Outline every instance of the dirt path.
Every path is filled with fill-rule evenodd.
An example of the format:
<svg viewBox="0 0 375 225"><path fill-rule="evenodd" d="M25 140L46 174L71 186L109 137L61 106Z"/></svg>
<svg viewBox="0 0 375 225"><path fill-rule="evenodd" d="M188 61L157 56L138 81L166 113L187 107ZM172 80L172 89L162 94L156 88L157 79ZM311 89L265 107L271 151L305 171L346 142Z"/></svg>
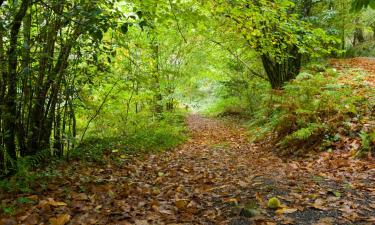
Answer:
<svg viewBox="0 0 375 225"><path fill-rule="evenodd" d="M60 177L50 184L41 192L31 196L25 195L12 196L2 200L2 205L16 199L30 199L33 201L16 204L17 214L9 219L3 219L1 224L133 224L141 225L148 224L269 224L375 224L375 167L374 161L362 161L353 159L346 153L324 153L305 160L282 160L261 145L249 144L245 130L234 123L227 123L194 115L189 117L187 122L191 133L191 139L176 150L156 155L149 155L145 159L120 157L116 164L98 165L91 167L77 163L68 166L62 170ZM283 205L278 211L267 208L267 199L278 196Z"/></svg>

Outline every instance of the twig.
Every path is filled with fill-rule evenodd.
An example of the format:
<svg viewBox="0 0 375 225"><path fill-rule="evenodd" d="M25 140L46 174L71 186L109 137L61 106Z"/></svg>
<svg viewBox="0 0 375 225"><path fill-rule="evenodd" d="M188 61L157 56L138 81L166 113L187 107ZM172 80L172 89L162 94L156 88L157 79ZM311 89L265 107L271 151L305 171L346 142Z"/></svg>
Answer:
<svg viewBox="0 0 375 225"><path fill-rule="evenodd" d="M176 22L178 31L186 44L187 42L187 40L182 32L181 27L180 27L178 19L174 11L174 8L173 8L171 0L169 0L169 5L170 3L171 10Z"/></svg>
<svg viewBox="0 0 375 225"><path fill-rule="evenodd" d="M115 83L107 93L104 98L103 101L92 117L90 118L86 126L79 142L78 148L80 144L81 144L84 137L92 121L98 116L100 112L107 100L109 96L117 84L118 82L117 80Z"/></svg>

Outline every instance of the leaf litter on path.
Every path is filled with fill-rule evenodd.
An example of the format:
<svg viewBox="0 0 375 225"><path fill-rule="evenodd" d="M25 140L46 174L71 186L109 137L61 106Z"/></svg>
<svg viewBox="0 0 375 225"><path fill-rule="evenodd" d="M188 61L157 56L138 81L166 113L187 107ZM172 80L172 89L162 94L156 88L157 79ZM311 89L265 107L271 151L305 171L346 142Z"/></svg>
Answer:
<svg viewBox="0 0 375 225"><path fill-rule="evenodd" d="M16 203L14 215L1 215L0 224L41 224L196 224L345 224L349 223L362 224L372 224L374 217L375 196L373 191L375 166L373 161L356 160L341 154L320 153L305 159L291 158L280 158L265 147L264 143L249 143L245 129L233 122L229 123L196 115L192 115L186 120L191 132L191 138L184 144L172 151L158 154L152 154L142 157L126 157L121 164L108 163L87 165L81 162L72 163L61 169L62 176L49 184L51 188L45 189L30 195L33 200L26 204L17 203L16 199L24 195L1 194L3 204ZM280 200L280 205L274 209L267 208L267 201L274 197Z"/></svg>

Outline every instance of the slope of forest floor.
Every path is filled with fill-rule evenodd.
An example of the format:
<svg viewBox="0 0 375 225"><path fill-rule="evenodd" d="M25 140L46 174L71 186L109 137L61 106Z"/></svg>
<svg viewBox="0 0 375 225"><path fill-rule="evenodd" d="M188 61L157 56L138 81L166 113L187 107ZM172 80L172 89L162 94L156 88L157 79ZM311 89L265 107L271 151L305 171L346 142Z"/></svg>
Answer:
<svg viewBox="0 0 375 225"><path fill-rule="evenodd" d="M260 144L250 144L247 137L246 130L235 123L203 118L197 115L192 115L186 120L191 133L191 140L174 150L160 154L153 154L143 157L127 158L119 155L119 161L115 163L109 159L104 165L89 165L77 162L60 169L61 174L42 190L33 194L1 195L2 205L13 205L15 211L12 216L3 215L2 224L139 224L302 224L373 224L375 220L375 191L374 187L375 171L374 161L354 159L348 152L322 153L306 159L282 159L267 150ZM267 200L277 196L282 203L276 211L267 207Z"/></svg>

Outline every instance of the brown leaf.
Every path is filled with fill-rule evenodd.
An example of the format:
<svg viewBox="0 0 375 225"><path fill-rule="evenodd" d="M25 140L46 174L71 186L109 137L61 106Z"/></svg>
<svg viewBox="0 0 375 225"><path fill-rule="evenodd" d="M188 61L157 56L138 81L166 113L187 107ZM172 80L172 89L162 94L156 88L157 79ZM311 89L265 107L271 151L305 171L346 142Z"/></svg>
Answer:
<svg viewBox="0 0 375 225"><path fill-rule="evenodd" d="M61 214L63 215L58 215L60 216L50 218L49 221L51 224L52 225L64 225L69 222L69 221L71 217L69 214Z"/></svg>
<svg viewBox="0 0 375 225"><path fill-rule="evenodd" d="M322 218L317 221L317 223L312 224L314 225L333 225L335 220L334 218L330 217L324 217L326 218Z"/></svg>
<svg viewBox="0 0 375 225"><path fill-rule="evenodd" d="M82 201L84 201L89 200L89 196L88 198L87 194L83 193L78 193L80 194L73 194L72 198L75 200Z"/></svg>
<svg viewBox="0 0 375 225"><path fill-rule="evenodd" d="M148 220L135 220L135 225L148 225L150 224L146 221Z"/></svg>
<svg viewBox="0 0 375 225"><path fill-rule="evenodd" d="M245 188L249 186L249 184L248 183L241 180L238 182L238 183L240 187Z"/></svg>
<svg viewBox="0 0 375 225"><path fill-rule="evenodd" d="M326 210L328 209L322 205L326 204L325 203L323 199L317 198L319 199L316 199L312 205L313 208L325 211Z"/></svg>

